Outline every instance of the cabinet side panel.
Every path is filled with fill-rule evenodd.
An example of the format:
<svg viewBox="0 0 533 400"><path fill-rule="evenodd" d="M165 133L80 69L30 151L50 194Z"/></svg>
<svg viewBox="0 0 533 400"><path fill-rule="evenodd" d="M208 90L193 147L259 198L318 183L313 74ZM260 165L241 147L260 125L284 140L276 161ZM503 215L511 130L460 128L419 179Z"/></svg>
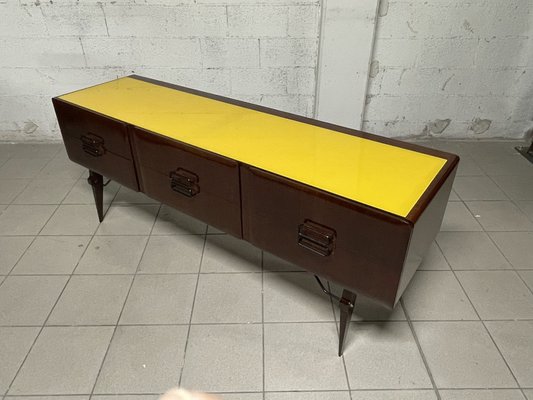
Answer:
<svg viewBox="0 0 533 400"><path fill-rule="evenodd" d="M447 179L433 199L421 215L415 225L409 246L396 297L396 302L398 301L408 285L414 274L420 265L430 246L440 229L450 194L457 169L456 167Z"/></svg>

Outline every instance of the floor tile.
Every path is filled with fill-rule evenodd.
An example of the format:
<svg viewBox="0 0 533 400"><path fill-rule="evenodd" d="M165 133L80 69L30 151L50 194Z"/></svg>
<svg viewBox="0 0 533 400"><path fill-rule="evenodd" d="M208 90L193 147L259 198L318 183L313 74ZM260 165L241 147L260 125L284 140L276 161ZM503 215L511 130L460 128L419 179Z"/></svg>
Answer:
<svg viewBox="0 0 533 400"><path fill-rule="evenodd" d="M89 400L90 396L86 395L64 396L63 395L58 398L58 396L7 396L3 399L6 400L59 400Z"/></svg>
<svg viewBox="0 0 533 400"><path fill-rule="evenodd" d="M70 191L61 204L94 204L94 198L91 185L87 181L87 177L83 176L81 179L77 180L75 184ZM113 199L119 190L120 186L117 182L112 181L104 187L103 196L103 202L108 205Z"/></svg>
<svg viewBox="0 0 533 400"><path fill-rule="evenodd" d="M533 200L533 169L531 175L517 176L496 176L492 178L500 188L513 200Z"/></svg>
<svg viewBox="0 0 533 400"><path fill-rule="evenodd" d="M137 275L135 279L120 319L120 324L169 324L188 323L190 319L191 311L197 279L197 274L182 274L180 275Z"/></svg>
<svg viewBox="0 0 533 400"><path fill-rule="evenodd" d="M436 240L439 246L451 267L456 270L468 270L477 269L481 270L502 269L511 269L511 266L486 233L482 232L440 232Z"/></svg>
<svg viewBox="0 0 533 400"><path fill-rule="evenodd" d="M454 189L458 195L463 201L474 200L508 200L508 199L504 192L489 178L485 176L465 177L459 176L455 178L454 185Z"/></svg>
<svg viewBox="0 0 533 400"><path fill-rule="evenodd" d="M0 288L0 325L42 325L45 321L56 301L60 295L67 281L68 277L64 276L9 276L4 282Z"/></svg>
<svg viewBox="0 0 533 400"><path fill-rule="evenodd" d="M520 209L533 221L533 201L517 201L517 203Z"/></svg>
<svg viewBox="0 0 533 400"><path fill-rule="evenodd" d="M200 274L192 319L192 323L237 323L262 322L262 278L261 274Z"/></svg>
<svg viewBox="0 0 533 400"><path fill-rule="evenodd" d="M141 261L139 269L139 273L157 274L158 273L197 273L199 270L205 239L204 235L176 235L172 236L151 236L149 240Z"/></svg>
<svg viewBox="0 0 533 400"><path fill-rule="evenodd" d="M12 395L27 394L37 394L41 395L52 394L82 394L90 393L95 381L107 347L113 333L114 327L49 327L43 329L8 393Z"/></svg>
<svg viewBox="0 0 533 400"><path fill-rule="evenodd" d="M188 327L184 326L118 326L114 336L95 387L95 394L110 393L162 393L177 384L182 366Z"/></svg>
<svg viewBox="0 0 533 400"><path fill-rule="evenodd" d="M115 325L117 322L133 278L132 276L120 276L72 276L58 302L54 308L47 322L48 325Z"/></svg>
<svg viewBox="0 0 533 400"><path fill-rule="evenodd" d="M263 252L263 267L266 272L300 272L304 271L304 269L294 264L280 258L267 252Z"/></svg>
<svg viewBox="0 0 533 400"><path fill-rule="evenodd" d="M37 235L55 211L56 206L50 205L9 205L0 215L0 235Z"/></svg>
<svg viewBox="0 0 533 400"><path fill-rule="evenodd" d="M337 340L338 336L335 324L331 323L292 323L288 324L264 324L265 384L265 390L270 391L344 390L348 389L345 373L341 358L337 356Z"/></svg>
<svg viewBox="0 0 533 400"><path fill-rule="evenodd" d="M155 400L159 399L160 396L156 395L93 395L90 400Z"/></svg>
<svg viewBox="0 0 533 400"><path fill-rule="evenodd" d="M38 236L22 257L12 272L12 274L21 275L44 274L69 274L73 271L86 248L91 237L89 236Z"/></svg>
<svg viewBox="0 0 533 400"><path fill-rule="evenodd" d="M10 158L42 158L51 159L58 153L60 149L63 145L60 143L19 143L10 145Z"/></svg>
<svg viewBox="0 0 533 400"><path fill-rule="evenodd" d="M10 204L24 189L31 181L28 179L0 179L0 204Z"/></svg>
<svg viewBox="0 0 533 400"><path fill-rule="evenodd" d="M498 247L507 259L513 266L516 269L533 269L533 259L531 255L530 249L533 248L533 232L494 232L489 234Z"/></svg>
<svg viewBox="0 0 533 400"><path fill-rule="evenodd" d="M461 200L455 191L452 188L452 191L450 193L449 200L447 201L461 201Z"/></svg>
<svg viewBox="0 0 533 400"><path fill-rule="evenodd" d="M261 272L261 251L247 242L240 240L228 235L208 235L203 256L201 268L201 272Z"/></svg>
<svg viewBox="0 0 533 400"><path fill-rule="evenodd" d="M334 321L334 317L331 304L329 297L324 294L318 285L313 275L306 272L289 272L287 273L274 273L264 274L264 318L265 322L294 322L317 321Z"/></svg>
<svg viewBox="0 0 533 400"><path fill-rule="evenodd" d="M20 236L16 237L0 237L0 274L7 275L15 265L20 258L22 256L33 240L35 238L32 236Z"/></svg>
<svg viewBox="0 0 533 400"><path fill-rule="evenodd" d="M409 315L412 320L478 320L477 315L460 285L455 276L451 271L418 271L414 276L403 296L403 303Z"/></svg>
<svg viewBox="0 0 533 400"><path fill-rule="evenodd" d="M80 261L75 271L76 274L132 274L136 271L147 240L147 236L95 236L89 245L89 247Z"/></svg>
<svg viewBox="0 0 533 400"><path fill-rule="evenodd" d="M242 325L195 325L191 327L181 383L182 387L193 388L200 391L214 392L237 391L261 391L263 384L262 333L261 324L244 324Z"/></svg>
<svg viewBox="0 0 533 400"><path fill-rule="evenodd" d="M207 234L224 234L226 233L212 226L208 226L207 229Z"/></svg>
<svg viewBox="0 0 533 400"><path fill-rule="evenodd" d="M98 235L147 235L151 232L157 213L159 209L159 205L152 205L116 206L112 205L109 209L104 219L101 223L96 233Z"/></svg>
<svg viewBox="0 0 533 400"><path fill-rule="evenodd" d="M532 292L533 290L533 270L530 270L526 271L520 271L519 274L525 282L529 287Z"/></svg>
<svg viewBox="0 0 533 400"><path fill-rule="evenodd" d="M437 400L436 393L432 390L422 390L412 391L408 390L396 391L384 391L381 390L377 391L351 391L351 399L354 400Z"/></svg>
<svg viewBox="0 0 533 400"><path fill-rule="evenodd" d="M50 161L49 159L35 158L29 158L25 159L21 158L11 158L0 167L0 179L31 179L37 176L38 174Z"/></svg>
<svg viewBox="0 0 533 400"><path fill-rule="evenodd" d="M41 232L44 235L92 235L96 230L99 224L96 208L92 205L60 205L57 210Z"/></svg>
<svg viewBox="0 0 533 400"><path fill-rule="evenodd" d="M519 389L494 389L492 390L440 390L439 392L442 400L525 400Z"/></svg>
<svg viewBox="0 0 533 400"><path fill-rule="evenodd" d="M56 157L49 162L38 174L37 177L42 178L51 178L78 179L81 177L83 173L87 171L85 168L71 161Z"/></svg>
<svg viewBox="0 0 533 400"><path fill-rule="evenodd" d="M458 271L457 276L481 318L485 320L490 319L520 319L533 318L533 295L528 289L515 271Z"/></svg>
<svg viewBox="0 0 533 400"><path fill-rule="evenodd" d="M90 400L155 400L159 399L160 396L156 395L93 395ZM58 400L62 400L64 399L60 399Z"/></svg>
<svg viewBox="0 0 533 400"><path fill-rule="evenodd" d="M406 317L402 305L398 302L393 310L389 310L373 300L358 294L352 316L352 321L405 321ZM334 308L337 322L340 320L340 312L338 304L334 301Z"/></svg>
<svg viewBox="0 0 533 400"><path fill-rule="evenodd" d="M420 266L419 265L419 270L448 270L451 268L445 258L440 249L437 245L435 241L433 241L430 246Z"/></svg>
<svg viewBox="0 0 533 400"><path fill-rule="evenodd" d="M520 386L525 387L533 387L533 321L495 321L486 323L487 328L510 367Z"/></svg>
<svg viewBox="0 0 533 400"><path fill-rule="evenodd" d="M477 176L484 175L484 172L476 162L474 159L469 156L461 156L460 162L458 167L457 176Z"/></svg>
<svg viewBox="0 0 533 400"><path fill-rule="evenodd" d="M351 389L398 389L431 388L431 382L425 368L415 341L408 324L404 322L387 322L385 323L359 323L350 325L350 329L345 346L344 356Z"/></svg>
<svg viewBox="0 0 533 400"><path fill-rule="evenodd" d="M113 202L115 204L159 204L159 202L149 197L141 192L136 192L126 187L122 186L118 192Z"/></svg>
<svg viewBox="0 0 533 400"><path fill-rule="evenodd" d="M468 207L474 215L480 215L477 219L486 231L529 231L533 230L533 224L519 208L509 201L487 201L483 202L468 202L466 203Z"/></svg>
<svg viewBox="0 0 533 400"><path fill-rule="evenodd" d="M414 328L436 384L440 388L507 388L516 387L516 383L481 322L414 322Z"/></svg>
<svg viewBox="0 0 533 400"><path fill-rule="evenodd" d="M325 392L321 391L319 392L269 392L265 393L265 400L322 400L326 399L331 400L351 400L350 395L348 391Z"/></svg>
<svg viewBox="0 0 533 400"><path fill-rule="evenodd" d="M38 327L0 327L0 352L2 359L0 363L0 396L6 392L11 382L15 376L24 359L40 330Z"/></svg>
<svg viewBox="0 0 533 400"><path fill-rule="evenodd" d="M71 179L54 178L52 179L36 179L29 183L26 187L16 198L13 203L16 204L60 204L74 185L76 181Z"/></svg>
<svg viewBox="0 0 533 400"><path fill-rule="evenodd" d="M261 393L228 393L226 394L217 394L218 397L223 400L263 400L263 394Z"/></svg>
<svg viewBox="0 0 533 400"><path fill-rule="evenodd" d="M161 208L156 220L152 233L156 235L194 234L205 234L208 226L204 223L192 217L178 211L170 207L163 205Z"/></svg>
<svg viewBox="0 0 533 400"><path fill-rule="evenodd" d="M478 222L462 202L449 202L447 206L441 227L441 231L481 231L482 229Z"/></svg>
<svg viewBox="0 0 533 400"><path fill-rule="evenodd" d="M533 165L530 163L522 156L518 153L508 155L504 154L498 154L496 159L482 160L476 160L481 169L489 175L494 176L527 176L533 174Z"/></svg>

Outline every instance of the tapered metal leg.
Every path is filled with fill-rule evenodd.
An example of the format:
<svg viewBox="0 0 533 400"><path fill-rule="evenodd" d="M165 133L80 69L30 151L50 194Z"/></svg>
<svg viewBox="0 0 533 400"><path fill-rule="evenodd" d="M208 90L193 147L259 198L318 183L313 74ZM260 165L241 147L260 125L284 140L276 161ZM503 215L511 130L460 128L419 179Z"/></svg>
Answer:
<svg viewBox="0 0 533 400"><path fill-rule="evenodd" d="M342 296L339 301L340 309L340 318L339 341L339 346L338 355L342 357L343 351L343 347L346 336L351 319L357 295L347 290L343 290Z"/></svg>
<svg viewBox="0 0 533 400"><path fill-rule="evenodd" d="M99 221L102 222L103 220L103 180L103 176L93 171L89 171L88 183L92 186L93 194L97 210Z"/></svg>

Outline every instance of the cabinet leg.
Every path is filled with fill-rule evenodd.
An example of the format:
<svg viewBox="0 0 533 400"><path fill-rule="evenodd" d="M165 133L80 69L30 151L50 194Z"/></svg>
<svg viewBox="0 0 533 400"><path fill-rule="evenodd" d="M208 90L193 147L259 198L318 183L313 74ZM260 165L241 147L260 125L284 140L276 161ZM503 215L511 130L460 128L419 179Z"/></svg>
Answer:
<svg viewBox="0 0 533 400"><path fill-rule="evenodd" d="M92 186L93 194L97 210L99 221L102 222L103 220L103 176L93 171L89 171L88 183Z"/></svg>
<svg viewBox="0 0 533 400"><path fill-rule="evenodd" d="M342 357L343 351L343 347L346 336L351 319L357 295L347 290L343 290L342 296L339 301L340 311L340 318L339 341L339 346L338 355Z"/></svg>

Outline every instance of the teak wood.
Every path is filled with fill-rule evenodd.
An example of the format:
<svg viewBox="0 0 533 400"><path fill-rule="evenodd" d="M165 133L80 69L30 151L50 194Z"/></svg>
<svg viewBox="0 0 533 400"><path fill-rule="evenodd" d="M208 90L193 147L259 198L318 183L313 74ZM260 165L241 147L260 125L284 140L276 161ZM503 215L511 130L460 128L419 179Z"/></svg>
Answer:
<svg viewBox="0 0 533 400"><path fill-rule="evenodd" d="M311 273L342 285L345 289L338 299L341 311L339 350L340 356L357 295L364 295L391 309L395 306L440 228L459 158L455 155L239 101L137 76L132 76L54 98L53 102L69 158L89 169L99 220L103 220L103 175L149 196L302 267ZM338 165L356 166L353 170L335 171Z"/></svg>

